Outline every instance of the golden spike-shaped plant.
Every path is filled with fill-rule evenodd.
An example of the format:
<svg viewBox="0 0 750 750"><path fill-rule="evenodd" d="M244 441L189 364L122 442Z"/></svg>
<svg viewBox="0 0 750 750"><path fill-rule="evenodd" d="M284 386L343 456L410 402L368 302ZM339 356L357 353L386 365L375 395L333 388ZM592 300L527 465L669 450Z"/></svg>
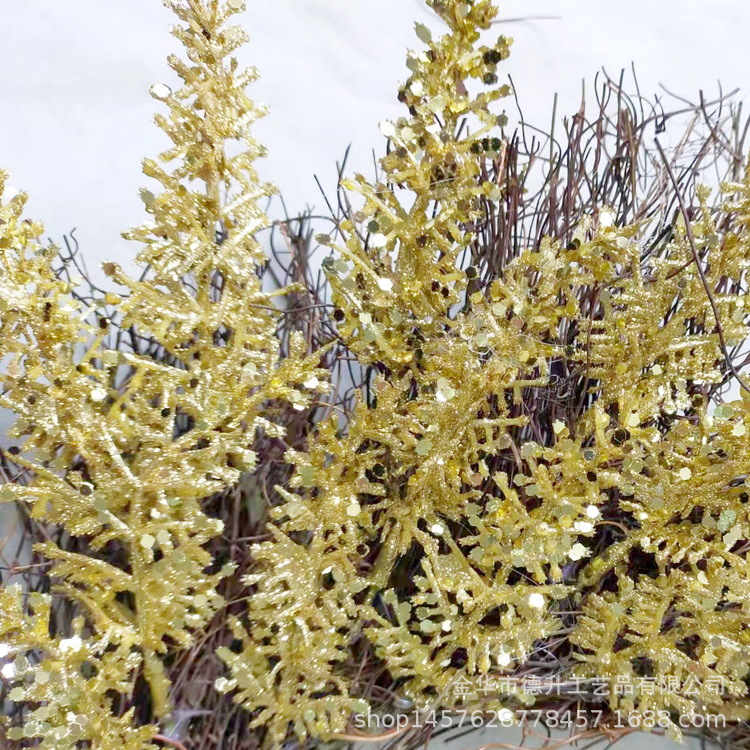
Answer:
<svg viewBox="0 0 750 750"><path fill-rule="evenodd" d="M145 750L157 747L150 742L158 729L153 725L133 726L133 707L120 716L112 709L116 694L127 695L132 689L132 676L140 662L138 654L129 648L111 648L111 639L104 637L82 637L83 623L79 618L74 624L74 634L68 638L50 636L51 598L38 593L30 594L25 605L18 584L0 590L0 637L6 661L4 673L19 684L7 693L8 700L27 703L30 707L24 726L10 728L7 733L8 739L19 740L40 737L39 747L49 750L78 750L84 741L98 750Z"/></svg>
<svg viewBox="0 0 750 750"><path fill-rule="evenodd" d="M130 528L117 505L106 506L92 491L100 471L103 485L113 499L119 497L124 472L115 437L101 409L107 373L93 366L98 340L94 331L84 322L88 312L70 294L69 286L54 275L51 265L56 250L36 244L42 226L22 219L26 196L21 193L0 206L0 356L7 366L2 374L1 406L14 410L18 416L10 436L22 439L23 452L13 458L18 464L35 472L32 486L6 485L0 491L2 499L29 502L34 516L61 527L73 535L91 539L92 550L112 540L139 542L129 537ZM84 605L94 633L83 640L78 633L68 640L50 637L50 597L35 595L31 613L24 614L19 592L0 591L0 643L16 657L10 671L2 674L17 684L8 696L18 702L44 703L33 711L22 732L25 737L44 736L44 747L66 749L85 739L110 748L116 742L128 750L142 750L145 735L153 736L154 728L131 729L129 717L118 718L110 712L114 693L129 694L142 659L136 647L139 632L132 611L116 595L134 590L132 574L93 556L89 557L67 552L50 542L39 546L39 550L58 563L59 589ZM109 684L94 677L82 665L91 663L115 677ZM87 463L81 470L70 470L81 459ZM7 177L0 175L0 196ZM121 507L127 504L127 496L118 500Z"/></svg>
<svg viewBox="0 0 750 750"><path fill-rule="evenodd" d="M747 715L748 590L748 417L747 400L718 405L712 416L709 387L732 380L726 349L748 339L746 278L750 260L750 242L739 199L721 209L737 219L719 232L707 203L708 191L697 190L697 220L676 230L655 252L644 253L638 226L615 228L609 211L602 211L597 227L584 222L567 248L545 241L537 252L523 252L490 287L490 296L500 308L529 322L535 336L544 335L533 323L549 325L569 341L562 362L580 388L572 405L542 434L533 436L520 448L529 465L519 483L527 504L554 500L554 514L535 533L539 546L554 527L565 527L576 543L567 549L566 580L575 586L570 609L582 611L569 637L577 664L569 672L574 678L611 680L610 707L642 717L658 710L661 724L679 736L674 717L709 711L736 718ZM743 184L730 187L743 199L750 187L747 175ZM583 501L588 518L574 520Z"/></svg>
<svg viewBox="0 0 750 750"><path fill-rule="evenodd" d="M750 636L750 571L747 554L750 544L747 479L750 474L750 414L746 379L737 384L744 398L716 405L705 396L710 385L734 379L727 365L727 346L737 346L748 337L747 276L750 265L750 243L744 207L750 186L749 171L742 184L724 188L737 194L722 207L734 220L720 232L707 206L708 190L698 189L696 220L681 226L659 254L644 259L627 231L605 227L595 240L569 252L557 251L560 264L575 262L589 278L587 293L594 295L589 312L590 325L579 333L580 350L586 352L586 385L596 399L574 427L573 437L588 458L587 484L603 498L601 524L618 523L622 531L602 550L601 541L585 552L592 559L578 572L578 600L583 613L570 638L580 664L573 671L579 677L603 676L635 686L612 696L612 707L631 712L663 711L669 717L707 712L724 714L729 720L750 716L747 695ZM679 736L679 726L669 723L670 731Z"/></svg>
<svg viewBox="0 0 750 750"><path fill-rule="evenodd" d="M423 706L433 702L463 672L475 676L524 657L556 625L549 603L563 594L558 563L574 543L569 535L557 532L552 552L529 548L524 536L549 510L545 507L529 512L509 486L506 466L491 459L499 447L510 448L512 430L526 424L518 405L522 389L544 383L547 358L554 356L554 345L521 333L477 298L469 314L456 311L465 296L468 275L460 269L460 256L473 240L472 224L482 218L478 197L494 193L495 188L478 180L482 157L501 151L501 139L489 135L498 122L488 106L510 89L495 86L497 64L507 56L509 41L502 36L491 46L479 46L480 33L488 29L498 10L492 2L429 2L449 31L436 39L420 24L416 30L428 49L408 57L412 74L399 93L410 116L382 126L392 142L381 182L371 186L362 176L344 184L364 197L362 209L341 227L346 240L328 266L341 335L362 366L376 369L371 399L359 402L342 438L334 420L322 426L309 452L295 455L297 494L285 493L287 503L274 510L274 540L258 546L258 572L250 579L259 589L249 602L249 635L242 655L225 654L234 674L220 686L231 691L270 728L270 739L278 745L291 721L297 733L328 736L343 729L357 699L358 686L345 678L346 651L364 629L392 676L404 680L403 692ZM279 573L284 558L305 557L304 574L296 578ZM312 685L301 678L313 662L322 675ZM493 87L488 91L471 95L474 78ZM310 645L325 638L320 658ZM460 126L466 120L479 125L473 133ZM295 600L279 612L269 606ZM529 572L517 583L519 565Z"/></svg>
<svg viewBox="0 0 750 750"><path fill-rule="evenodd" d="M344 238L327 264L341 337L371 376L342 436L337 419L322 424L309 451L288 456L297 469L285 504L273 510L272 540L257 546L249 620L243 653L222 653L233 674L219 683L252 711L272 744L280 744L291 725L297 734L329 737L342 730L361 693L353 651L363 632L400 692L422 707L472 702L450 692L455 679L517 673L557 627L556 608L583 612L579 620L565 613L575 660L572 677L650 675L668 681L691 675L724 682L724 695L705 686L691 695L627 694L611 698L612 708L695 712L702 706L742 716L748 671L747 554L747 407L721 406L719 425L708 416L708 389L731 378L726 348L747 339L747 197L750 181L735 187L737 221L716 229L703 191L698 194L698 220L647 251L642 226L615 227L607 207L581 226L569 247L547 241L524 250L482 289L460 259L482 221L481 199L497 200L498 189L480 178L487 153L502 165L503 141L493 136L488 104L504 90L472 95L473 77L493 86L509 41L480 47L480 32L489 28L497 10L492 2L428 1L450 30L437 40L421 24L416 31L429 49L409 56L410 77L399 93L410 115L382 128L391 141L381 180L372 186L362 176L344 184L365 200L340 227ZM534 695L515 688L485 700L534 702ZM539 392L548 394L549 407L528 419ZM627 562L635 555L653 556L644 569Z"/></svg>
<svg viewBox="0 0 750 750"><path fill-rule="evenodd" d="M232 567L208 574L211 558L203 545L222 530L221 522L204 515L200 500L231 485L254 466L253 442L257 430L284 436L268 402L285 400L302 409L311 401L301 384L316 381L318 356L302 359L304 343L293 338L289 356L282 361L276 334L278 315L256 272L265 259L254 234L270 224L257 202L273 189L259 183L252 163L264 150L250 135L250 126L262 112L243 93L257 73L239 70L234 53L247 37L228 21L245 6L235 0L174 0L167 3L183 23L174 32L186 48L188 62L172 57L169 62L184 84L174 94L160 84L151 93L168 104L169 114L156 120L175 144L156 161L146 160L144 170L162 184L162 193L141 192L153 220L125 235L146 245L137 260L149 270L144 280L132 281L114 264L105 264L106 272L130 288L125 298L108 297L128 326L165 349L166 361L106 350L101 344L107 328L93 330L84 323L89 312L72 300L69 288L54 276L50 263L54 250L42 250L34 241L42 228L21 220L22 195L3 207L2 237L0 359L11 361L2 378L2 404L20 415L13 434L24 439L17 461L34 474L31 487L6 486L4 498L31 502L34 516L88 542L90 554L74 553L48 542L37 549L56 564L51 573L59 591L80 605L86 624L86 650L101 654L101 644L111 643L131 683L141 668L150 686L155 716L169 711L169 686L161 660L170 647L185 647L223 602L214 586ZM104 560L97 553L106 546L119 549L120 566ZM92 690L92 716L108 709ZM21 622L6 621L4 630L24 630ZM29 687L28 701L40 695ZM54 658L47 670L55 678ZM111 689L126 684L123 676Z"/></svg>

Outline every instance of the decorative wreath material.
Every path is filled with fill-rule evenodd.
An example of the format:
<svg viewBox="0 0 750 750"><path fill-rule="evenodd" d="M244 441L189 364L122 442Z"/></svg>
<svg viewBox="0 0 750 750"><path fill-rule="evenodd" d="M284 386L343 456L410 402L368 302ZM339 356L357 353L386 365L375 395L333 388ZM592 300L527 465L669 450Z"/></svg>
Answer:
<svg viewBox="0 0 750 750"><path fill-rule="evenodd" d="M181 86L151 89L167 109L156 121L174 145L143 169L158 185L141 193L150 220L125 235L140 244L138 281L110 262L104 270L120 289L84 299L56 267L58 250L40 244L41 226L23 218L25 195L3 198L0 216L0 406L17 414L0 499L17 502L46 540L34 547L51 592L9 583L0 593L0 659L8 741L51 749L142 750L158 743L203 747L184 727L201 714L230 710L234 747L357 738L357 718L390 710L504 712L535 706L602 706L681 736L685 717L720 715L738 727L747 720L750 661L750 378L744 374L750 246L750 171L740 170L742 144L724 148L718 124L702 142L729 171L717 190L696 186L658 142L645 163L630 100L617 99L617 151L599 171L606 132L587 150L581 112L567 133L566 162L553 151L534 210L524 185L532 165L494 103L513 92L497 78L511 40L491 35L498 10L491 0L426 0L442 24L439 33L417 24L421 48L408 56L409 77L398 93L405 115L380 127L390 143L377 180L343 179L335 230L316 239L331 250L323 265L327 286L313 284L304 234L285 236L294 257L293 283L269 292L267 258L256 236L272 225L259 204L274 192L254 171L263 150L250 131L262 113L243 93L257 73L240 69L233 55L246 37L229 19L245 7L241 0L168 0L187 59L169 58ZM196 700L185 678L196 662L207 686Z"/></svg>

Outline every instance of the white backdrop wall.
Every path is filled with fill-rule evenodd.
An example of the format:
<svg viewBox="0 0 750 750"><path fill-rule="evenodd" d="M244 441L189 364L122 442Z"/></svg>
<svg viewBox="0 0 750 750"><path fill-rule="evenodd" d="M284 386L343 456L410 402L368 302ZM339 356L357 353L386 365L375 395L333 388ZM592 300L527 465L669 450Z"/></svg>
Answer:
<svg viewBox="0 0 750 750"><path fill-rule="evenodd" d="M11 170L11 185L31 192L30 213L47 224L48 235L56 239L75 226L90 267L113 255L127 262L137 251L118 235L143 217L137 189L146 182L140 175L140 158L157 152L165 142L150 121L156 104L147 93L151 84L171 81L164 57L179 47L167 31L172 17L157 0L5 0L0 9L3 39L0 49L0 165ZM352 143L352 167L372 173L372 149L383 152L377 122L402 113L396 98L397 85L405 76L404 51L414 43L413 22L432 18L419 0L249 0L244 20L253 40L242 61L259 67L263 76L251 94L271 107L271 115L257 126L271 153L261 166L262 175L277 182L291 212L323 203L312 176L318 174L329 190L335 184L335 163ZM572 111L579 101L582 78L590 79L603 66L613 74L635 62L643 94L656 93L660 82L680 94L693 97L700 88L715 94L717 79L728 89L750 90L749 2L740 0L501 0L501 18L555 15L555 20L529 20L499 25L498 31L515 37L514 53L507 66L517 86L527 120L546 124L554 92L561 93L560 113Z"/></svg>

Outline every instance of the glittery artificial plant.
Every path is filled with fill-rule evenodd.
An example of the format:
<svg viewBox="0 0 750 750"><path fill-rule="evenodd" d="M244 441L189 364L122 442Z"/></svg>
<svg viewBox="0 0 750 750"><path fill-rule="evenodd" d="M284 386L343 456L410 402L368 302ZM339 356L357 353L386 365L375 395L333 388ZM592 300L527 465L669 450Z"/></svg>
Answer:
<svg viewBox="0 0 750 750"><path fill-rule="evenodd" d="M9 698L29 706L25 727L10 729L10 737L41 738L42 748L77 748L85 741L98 750L146 748L157 727L135 727L131 710L124 711L140 673L147 680L155 718L169 712L169 684L162 661L169 652L187 646L223 603L214 587L232 568L217 569L203 545L222 530L221 522L204 515L200 501L230 485L255 466L253 443L258 430L280 437L284 434L271 406L285 401L303 409L312 397L301 384L317 381L319 357L305 358L303 342L292 337L290 356L282 359L276 332L280 313L256 274L265 257L254 235L270 224L259 205L274 189L259 182L253 165L264 149L251 136L250 125L263 113L243 93L257 72L240 69L233 55L247 38L229 19L245 7L239 0L168 0L166 4L182 22L173 32L186 48L187 60L169 59L182 84L174 91L160 83L151 92L169 108L156 122L172 142L172 148L144 164L144 173L158 182L159 191L141 191L151 219L125 236L144 245L137 262L148 269L141 281L132 280L114 263L104 264L105 272L126 288L121 295L108 294L101 303L115 307L120 326L157 343L167 355L158 359L109 349L103 344L109 324L92 325L93 310L85 308L51 269L56 249L40 246L41 226L22 218L25 195L5 199L0 210L0 384L0 405L19 416L10 434L20 441L12 460L33 477L29 485L9 484L2 488L2 500L29 504L33 517L87 541L88 553L72 552L49 541L36 549L55 564L49 572L56 593L75 605L78 615L66 634L49 621L50 597L39 594L26 597L18 587L8 587L0 597L0 641L10 662L2 673L12 686Z"/></svg>
<svg viewBox="0 0 750 750"><path fill-rule="evenodd" d="M747 478L750 467L750 414L744 397L715 407L710 396L721 383L749 392L729 360L747 338L746 277L750 256L749 177L725 190L721 227L703 189L676 213L677 220L657 243L648 244L647 221L619 227L605 204L577 227L570 242L547 240L525 249L487 281L462 261L484 223L486 203L501 199L497 183L480 179L487 159L502 166L507 142L491 103L510 91L498 83L498 64L508 56L509 39L481 43L498 11L491 0L426 0L449 30L436 37L422 24L416 30L426 49L408 55L410 76L398 93L409 115L381 126L390 143L377 184L359 176L343 183L356 207L342 223L326 264L340 337L368 376L346 426L336 416L321 424L308 451L288 455L296 470L283 504L272 511L271 539L256 546L247 621L234 627L245 648L220 652L230 671L217 685L247 707L271 746L281 744L290 728L300 737L351 737L351 714L369 710L358 658L370 648L396 694L417 708L510 708L533 705L537 698L512 677L548 653L550 644L566 641L565 661L536 677L545 681L646 678L609 699L609 708L632 712L663 711L665 728L679 735L675 715L711 712L746 719L750 636ZM504 693L477 690L481 680L506 677ZM551 403L530 419L539 392L547 394ZM662 681L677 689L653 690Z"/></svg>
<svg viewBox="0 0 750 750"><path fill-rule="evenodd" d="M478 45L480 32L489 27L497 11L492 3L430 3L450 31L434 41L426 26L416 28L429 50L408 57L412 74L399 93L411 116L382 126L392 142L381 182L370 186L363 177L344 184L365 199L361 212L341 227L347 242L337 245L328 266L341 335L362 366L374 368L370 397L356 408L343 438L334 419L322 426L310 453L295 455L297 491L275 513L274 539L256 550L260 571L251 578L259 589L250 602L250 634L243 654L225 654L234 678L221 684L251 708L263 707L257 721L267 723L276 742L292 719L300 732L343 732L357 696L340 668L352 638L363 628L393 677L404 680L404 692L424 705L443 693L459 673L477 674L522 658L556 626L550 603L566 594L558 570L576 540L570 535L540 554L538 525L554 499L532 512L521 501L493 457L526 421L518 408L523 390L543 383L554 347L541 337L523 336L519 321L504 321L486 298L476 295L467 311L459 312L468 280L458 261L472 240L471 223L479 219L478 196L494 192L493 184L478 184L480 158L502 148L490 104L510 91L495 85L497 64L508 56L508 40L501 36L491 47ZM585 518L590 500L583 495L571 510L571 522ZM470 94L474 78L492 86L485 92ZM269 603L291 601L282 619ZM479 125L470 133L458 127L467 117ZM316 679L299 679L315 666ZM305 559L302 572L290 560ZM293 541L306 531L309 542Z"/></svg>
<svg viewBox="0 0 750 750"><path fill-rule="evenodd" d="M422 50L408 55L409 78L398 93L409 114L381 127L390 144L375 184L360 176L343 183L353 209L324 244L338 338L365 378L347 420L335 412L318 423L308 448L286 454L295 471L271 516L266 540L254 546L246 612L231 624L236 641L217 651L227 672L216 685L248 710L249 724L267 746L318 739L351 739L354 714L378 709L373 684L414 709L512 709L544 701L520 679L530 674L538 686L573 685L591 700L591 682L603 678L629 687L607 697L606 707L642 716L658 709L665 728L678 735L677 716L708 712L748 720L750 420L747 379L734 365L747 339L747 269L750 262L750 174L723 188L723 203L712 202L707 189L685 196L675 182L676 218L653 239L651 215L633 223L619 220L618 207L598 206L565 237L529 243L483 272L467 263L485 236L491 208L503 203L509 145L494 103L511 92L497 77L511 42L491 34L498 11L491 0L425 0L442 26L439 35L418 24ZM89 309L53 270L54 249L40 245L41 226L23 219L23 194L0 202L0 405L17 413L13 461L32 481L5 485L0 498L27 504L34 518L81 542L77 552L50 540L36 548L49 562L54 594L69 602L72 618L54 619L49 596L7 586L0 594L0 679L26 721L7 736L55 750L153 748L158 726L141 724L142 713L162 720L171 708L164 659L190 645L223 602L215 587L228 573L204 548L222 529L200 503L255 469L254 438L283 436L282 402L304 410L328 375L294 335L284 358L276 334L281 313L255 273L266 260L254 235L270 223L257 203L272 192L256 176L253 163L263 150L248 130L261 111L243 93L256 74L239 70L233 55L246 36L226 22L244 7L239 0L169 0L188 59L169 61L182 82L177 91L159 83L151 92L169 108L157 121L173 146L144 169L160 186L141 193L152 220L126 235L140 244L144 278L132 280L113 262L104 269L124 290ZM108 348L105 306L121 328L158 346L159 357ZM147 684L151 707L132 705L135 685Z"/></svg>

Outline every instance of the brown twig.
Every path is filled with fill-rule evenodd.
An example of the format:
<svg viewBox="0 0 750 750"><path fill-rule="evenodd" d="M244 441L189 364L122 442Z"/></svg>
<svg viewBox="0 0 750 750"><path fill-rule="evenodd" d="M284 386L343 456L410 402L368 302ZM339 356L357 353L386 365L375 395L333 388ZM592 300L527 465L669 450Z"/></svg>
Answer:
<svg viewBox="0 0 750 750"><path fill-rule="evenodd" d="M657 137L655 143L661 157L668 175L673 185L684 221L686 230L686 234L696 268L707 296L715 318L720 346L728 367L739 384L746 392L750 393L750 387L746 384L737 370L728 351L724 335L719 312L715 299L701 264L694 234L692 230L690 218L680 189L672 168Z"/></svg>
<svg viewBox="0 0 750 750"><path fill-rule="evenodd" d="M156 734L153 739L164 744L168 744L171 745L179 750L187 750L186 746L177 740L173 739L161 734Z"/></svg>

